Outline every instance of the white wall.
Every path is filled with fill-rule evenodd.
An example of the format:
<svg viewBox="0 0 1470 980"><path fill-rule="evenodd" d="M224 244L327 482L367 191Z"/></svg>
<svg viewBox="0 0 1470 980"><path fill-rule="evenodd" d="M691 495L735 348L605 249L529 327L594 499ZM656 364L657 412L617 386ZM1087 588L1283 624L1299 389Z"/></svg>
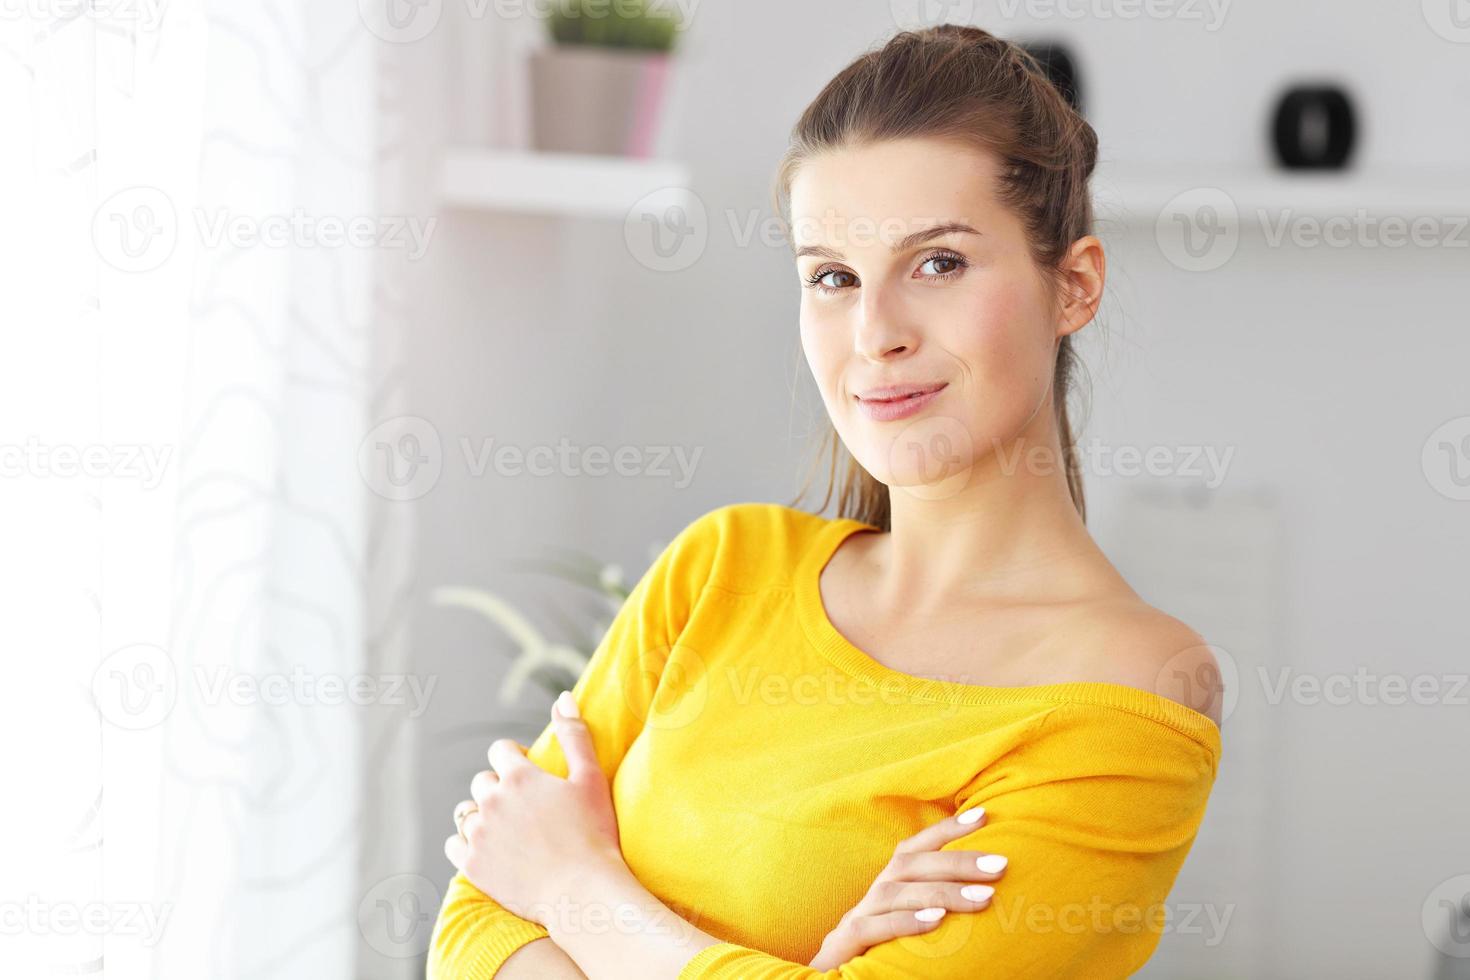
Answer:
<svg viewBox="0 0 1470 980"><path fill-rule="evenodd" d="M1421 906L1438 881L1470 870L1465 706L1267 705L1254 668L1442 675L1465 670L1470 629L1461 611L1470 581L1470 505L1436 494L1420 468L1421 445L1439 423L1470 412L1466 286L1470 249L1274 249L1249 231L1231 262L1211 273L1186 273L1163 259L1150 225L1109 224L1111 293L1099 325L1108 345L1085 347L1095 384L1090 435L1112 444L1234 447L1224 493L1263 489L1280 503L1282 578L1274 636L1259 649L1231 649L1242 670L1240 719L1251 718L1255 736L1227 727L1221 789L1263 800L1259 826L1218 825L1216 814L1253 811L1216 802L1182 883L1195 899L1236 907L1236 917L1218 948L1171 935L1150 970L1155 976L1429 976L1432 950L1420 922ZM789 500L806 457L803 437L822 408L798 360L795 275L784 248L737 244L726 214L768 216L771 173L795 116L829 76L896 26L887 2L707 0L697 6L677 77L680 112L667 149L690 164L711 228L703 258L680 274L651 273L628 254L620 222L444 214L411 301L421 342L409 353L408 410L432 420L446 444L444 476L415 509L422 527L415 643L422 672L442 674L423 744L424 869L433 879L448 877L439 842L489 739L437 737L456 725L501 716L492 693L505 645L472 619L428 606L427 590L444 583L484 585L531 605L546 581L508 572L505 563L555 545L584 547L641 572L647 546L713 506L741 500ZM1009 21L987 2L973 22L1007 36L1067 38L1080 53L1090 111L1110 172L1127 175L1135 164L1171 168L1180 189L1268 164L1265 124L1274 93L1299 77L1337 76L1356 92L1365 123L1359 161L1386 177L1415 166L1456 167L1470 179L1470 47L1437 36L1416 4L1256 3L1231 4L1218 31L1197 20L1040 17L1055 6L1034 4ZM480 56L519 26L469 17L458 3L445 2L443 27L408 54L401 96L420 106L423 177L444 139L513 139L487 123L490 67ZM680 490L668 478L470 478L455 445L461 435L523 444L677 445L702 452L694 482ZM1158 567L1191 562L1190 554L1146 555L1114 531L1116 514L1140 480L1092 479L1093 527L1147 596L1169 591ZM545 720L539 701L504 723L527 743ZM1267 745L1260 769L1230 770L1240 744ZM1127 9L1098 0L1066 9ZM1229 622L1228 596L1215 614Z"/></svg>

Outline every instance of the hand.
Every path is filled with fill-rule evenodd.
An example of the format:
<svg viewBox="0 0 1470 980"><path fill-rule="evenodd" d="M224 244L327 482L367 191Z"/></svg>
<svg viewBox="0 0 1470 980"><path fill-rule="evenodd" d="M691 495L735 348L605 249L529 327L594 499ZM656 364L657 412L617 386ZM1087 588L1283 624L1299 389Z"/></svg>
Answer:
<svg viewBox="0 0 1470 980"><path fill-rule="evenodd" d="M820 951L808 966L818 970L832 970L877 944L901 936L923 933L938 926L947 911L979 911L988 907L994 890L990 885L973 883L997 880L1004 872L1005 858L984 852L965 850L939 851L942 845L967 834L986 823L983 808L975 807L935 824L898 843L893 857L861 900L824 939ZM991 870L981 870L976 859L986 857Z"/></svg>
<svg viewBox="0 0 1470 980"><path fill-rule="evenodd" d="M463 836L457 833L445 841L445 855L476 887L515 914L548 928L555 904L574 896L578 877L626 867L621 856L617 826L609 785L599 764L587 726L575 713L576 706L569 692L563 692L552 712L554 731L569 766L566 780L547 772L526 757L526 747L510 739L497 739L487 752L492 771L478 772L471 784L472 801L463 801L455 810L472 810L459 823Z"/></svg>

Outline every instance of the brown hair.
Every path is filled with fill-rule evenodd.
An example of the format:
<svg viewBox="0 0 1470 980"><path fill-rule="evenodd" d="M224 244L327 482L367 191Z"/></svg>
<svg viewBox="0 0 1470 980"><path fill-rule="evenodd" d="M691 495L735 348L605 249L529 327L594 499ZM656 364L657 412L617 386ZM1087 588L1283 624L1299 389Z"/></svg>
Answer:
<svg viewBox="0 0 1470 980"><path fill-rule="evenodd" d="M961 140L995 152L1006 166L997 197L1022 219L1036 266L1056 286L1063 284L1058 265L1073 241L1092 233L1093 213L1088 183L1097 160L1097 134L1049 79L1043 66L1024 48L973 26L945 25L897 34L879 49L861 55L829 82L799 118L778 169L774 191L776 211L789 219L789 191L795 172L807 158L823 151L891 139L926 137ZM847 458L838 500L838 517L853 517L889 531L888 490L845 451L830 421L814 464L829 455L828 489L820 510L825 509L836 486L839 451ZM1053 401L1069 491L1075 507L1085 522L1085 501L1067 402L1078 363L1069 334L1061 339L1053 377ZM811 473L792 507L810 490Z"/></svg>

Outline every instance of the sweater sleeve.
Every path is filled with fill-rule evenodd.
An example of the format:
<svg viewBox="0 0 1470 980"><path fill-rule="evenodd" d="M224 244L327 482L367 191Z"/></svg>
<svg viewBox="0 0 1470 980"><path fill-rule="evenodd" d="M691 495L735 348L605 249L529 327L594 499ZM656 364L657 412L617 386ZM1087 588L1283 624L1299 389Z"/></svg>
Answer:
<svg viewBox="0 0 1470 980"><path fill-rule="evenodd" d="M611 782L630 745L641 731L674 646L709 575L727 508L722 507L693 521L668 544L640 578L617 613L571 691L589 728L598 760ZM532 941L549 935L543 926L515 915L470 883L461 871L451 878L434 926L427 958L426 980L489 980L515 951ZM566 761L549 722L526 752L528 758L547 771L564 778L568 772Z"/></svg>
<svg viewBox="0 0 1470 980"><path fill-rule="evenodd" d="M940 849L994 852L1009 858L989 907L975 912L949 911L939 925L926 932L881 943L836 968L820 972L729 941L706 947L684 964L677 980L972 980L979 977L1033 978L1084 977L1094 980L1129 977L1151 956L1165 927L1165 901L1201 824L1217 769L1218 738L1201 741L1150 718L1112 708L1066 702L1045 712L1018 746L981 772L955 801L956 811L983 804L987 812L986 824Z"/></svg>

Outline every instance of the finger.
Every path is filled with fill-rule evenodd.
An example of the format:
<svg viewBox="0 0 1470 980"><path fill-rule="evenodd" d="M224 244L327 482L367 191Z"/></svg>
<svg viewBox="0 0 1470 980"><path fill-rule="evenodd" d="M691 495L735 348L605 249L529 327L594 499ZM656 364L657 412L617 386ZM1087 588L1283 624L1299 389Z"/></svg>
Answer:
<svg viewBox="0 0 1470 980"><path fill-rule="evenodd" d="M483 806L488 799L491 791L499 783L499 776L494 772L487 769L476 774L471 783L471 794L475 802Z"/></svg>
<svg viewBox="0 0 1470 980"><path fill-rule="evenodd" d="M468 813L478 808L478 803L474 800L461 800L454 808L452 816L453 823L458 833L462 826L462 822Z"/></svg>
<svg viewBox="0 0 1470 980"><path fill-rule="evenodd" d="M849 927L857 942L867 948L895 938L926 932L938 926L944 920L946 909L937 907L912 911L904 910L859 917L853 920Z"/></svg>
<svg viewBox="0 0 1470 980"><path fill-rule="evenodd" d="M484 814L479 809L475 809L462 819L459 826L464 837L468 840L474 840L477 832L484 820Z"/></svg>
<svg viewBox="0 0 1470 980"><path fill-rule="evenodd" d="M455 834L446 839L444 846L445 855L456 869L463 870L468 854L468 844L459 835Z"/></svg>
<svg viewBox="0 0 1470 980"><path fill-rule="evenodd" d="M599 778L603 775L595 751L588 726L581 718L572 694L568 691L563 691L554 703L552 713L556 736L567 762L569 779L574 781Z"/></svg>
<svg viewBox="0 0 1470 980"><path fill-rule="evenodd" d="M925 828L899 844L895 851L934 851L939 849L942 845L965 835L986 824L986 814L983 807L977 806L969 808Z"/></svg>
<svg viewBox="0 0 1470 980"><path fill-rule="evenodd" d="M512 772L520 768L535 767L525 756L526 748L512 739L502 738L494 741L490 746L487 754L490 764L500 779L504 779Z"/></svg>
<svg viewBox="0 0 1470 980"><path fill-rule="evenodd" d="M969 850L934 851L896 855L890 866L892 879L908 881L992 881L998 879L1006 869L1007 859L1001 855Z"/></svg>
<svg viewBox="0 0 1470 980"><path fill-rule="evenodd" d="M979 911L990 906L995 890L992 885L981 883L951 882L900 882L892 889L880 890L867 914L878 914L893 911L915 911L925 908L940 907L955 911Z"/></svg>

